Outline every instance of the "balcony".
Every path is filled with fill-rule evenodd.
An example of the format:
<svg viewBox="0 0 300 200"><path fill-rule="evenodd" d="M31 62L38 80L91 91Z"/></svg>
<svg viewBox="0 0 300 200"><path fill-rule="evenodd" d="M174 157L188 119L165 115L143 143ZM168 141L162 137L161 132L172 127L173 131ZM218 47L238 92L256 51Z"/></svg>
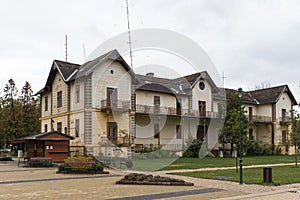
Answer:
<svg viewBox="0 0 300 200"><path fill-rule="evenodd" d="M271 123L272 121L272 117L266 116L255 115L249 116L248 114L248 119L249 121L253 121L255 123Z"/></svg>
<svg viewBox="0 0 300 200"><path fill-rule="evenodd" d="M114 101L110 100L111 101L104 99L106 100L101 100L101 110L103 111L108 109L113 110L122 111L126 111L130 109L130 101L118 100L112 100Z"/></svg>
<svg viewBox="0 0 300 200"><path fill-rule="evenodd" d="M137 113L154 114L171 115L176 115L176 109L173 107L167 107L157 106L153 106L143 105L137 104L136 107L136 111Z"/></svg>
<svg viewBox="0 0 300 200"><path fill-rule="evenodd" d="M207 118L218 118L223 119L225 116L219 113L215 112L208 111L200 113L198 110L194 110L184 109L178 110L174 107L169 107L155 106L143 105L137 104L136 107L136 113L147 114L156 114L165 115L184 116L188 117Z"/></svg>
<svg viewBox="0 0 300 200"><path fill-rule="evenodd" d="M291 118L288 116L283 116L285 117L280 117L280 118L279 120L281 124L288 123L292 122L291 121Z"/></svg>

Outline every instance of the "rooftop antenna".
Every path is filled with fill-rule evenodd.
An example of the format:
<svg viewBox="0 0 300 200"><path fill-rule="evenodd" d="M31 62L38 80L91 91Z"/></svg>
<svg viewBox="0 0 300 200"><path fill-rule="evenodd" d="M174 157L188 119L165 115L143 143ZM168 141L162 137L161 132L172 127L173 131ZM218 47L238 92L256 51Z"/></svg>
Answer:
<svg viewBox="0 0 300 200"><path fill-rule="evenodd" d="M67 62L68 51L67 53L68 50L67 45L67 35L65 35L65 61Z"/></svg>
<svg viewBox="0 0 300 200"><path fill-rule="evenodd" d="M223 87L225 87L225 78L226 78L224 74L224 70L222 73L222 77Z"/></svg>
<svg viewBox="0 0 300 200"><path fill-rule="evenodd" d="M126 0L126 4L127 18L128 34L129 43L130 59L130 64L133 71L133 64L132 53L131 38L130 24L129 11L128 0Z"/></svg>
<svg viewBox="0 0 300 200"><path fill-rule="evenodd" d="M83 49L84 61L86 60L86 53L84 43L83 44Z"/></svg>

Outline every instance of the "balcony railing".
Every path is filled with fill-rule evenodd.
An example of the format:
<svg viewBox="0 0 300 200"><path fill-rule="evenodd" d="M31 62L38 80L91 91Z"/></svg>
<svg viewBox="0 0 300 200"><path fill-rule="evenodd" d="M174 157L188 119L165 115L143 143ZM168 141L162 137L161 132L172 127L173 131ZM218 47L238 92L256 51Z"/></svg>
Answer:
<svg viewBox="0 0 300 200"><path fill-rule="evenodd" d="M137 104L136 107L136 111L137 113L152 114L171 115L184 116L190 117L209 118L222 118L222 120L225 116L222 114L215 112L208 111L204 112L199 112L198 110L194 110L184 109L178 110L174 107L169 107L155 106L143 105Z"/></svg>
<svg viewBox="0 0 300 200"><path fill-rule="evenodd" d="M291 122L291 118L288 116L284 116L286 117L280 117L280 123L287 123Z"/></svg>
<svg viewBox="0 0 300 200"><path fill-rule="evenodd" d="M101 100L101 109L103 110L107 109L124 110L129 110L130 106L130 101L118 100L109 100L111 101L104 99L106 100Z"/></svg>
<svg viewBox="0 0 300 200"><path fill-rule="evenodd" d="M272 122L272 117L266 116L255 115L249 116L248 114L248 119L249 121L258 122Z"/></svg>

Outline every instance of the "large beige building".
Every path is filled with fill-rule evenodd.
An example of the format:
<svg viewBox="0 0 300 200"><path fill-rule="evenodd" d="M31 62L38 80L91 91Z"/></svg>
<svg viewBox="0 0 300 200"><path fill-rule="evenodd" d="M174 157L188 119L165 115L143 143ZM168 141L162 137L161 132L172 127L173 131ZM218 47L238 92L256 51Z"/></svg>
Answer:
<svg viewBox="0 0 300 200"><path fill-rule="evenodd" d="M158 78L152 73L141 75L135 74L117 51L113 50L93 60L80 65L54 60L45 87L39 92L41 105L41 131L46 132L52 130L56 130L75 137L74 141L70 144L72 152L84 153L96 155L115 156L116 145L122 149L121 153L128 157L131 149L139 150L145 147L151 146L176 151L182 151L185 140L190 135L204 142L204 147L210 149L217 147L218 136L224 120L225 91L217 86L206 71L174 79ZM264 101L254 96L260 92L250 92L244 94L245 109L249 110L249 119L264 119L254 123L249 130L250 136L267 143L274 144L282 144L284 132L290 130L290 124L279 120L289 115L283 115L284 111L288 112L296 102L287 86L282 86L277 90L281 90L274 101ZM266 122L267 117L273 120Z"/></svg>

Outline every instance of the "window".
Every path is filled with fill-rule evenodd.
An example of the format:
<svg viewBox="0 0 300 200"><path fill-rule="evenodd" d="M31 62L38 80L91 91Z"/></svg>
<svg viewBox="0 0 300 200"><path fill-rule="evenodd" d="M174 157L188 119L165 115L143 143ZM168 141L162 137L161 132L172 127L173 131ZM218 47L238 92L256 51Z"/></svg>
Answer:
<svg viewBox="0 0 300 200"><path fill-rule="evenodd" d="M57 108L62 107L62 91L58 91L60 92L57 92Z"/></svg>
<svg viewBox="0 0 300 200"><path fill-rule="evenodd" d="M160 137L159 126L158 124L154 124L154 138L159 138Z"/></svg>
<svg viewBox="0 0 300 200"><path fill-rule="evenodd" d="M282 144L285 145L287 140L287 135L286 130L282 130Z"/></svg>
<svg viewBox="0 0 300 200"><path fill-rule="evenodd" d="M75 137L79 137L79 121L80 123L79 119L76 119L75 122Z"/></svg>
<svg viewBox="0 0 300 200"><path fill-rule="evenodd" d="M285 122L287 121L287 118L286 109L282 109L282 121Z"/></svg>
<svg viewBox="0 0 300 200"><path fill-rule="evenodd" d="M75 103L79 103L80 101L80 85L76 85L75 90Z"/></svg>
<svg viewBox="0 0 300 200"><path fill-rule="evenodd" d="M160 105L160 96L154 96L154 105Z"/></svg>
<svg viewBox="0 0 300 200"><path fill-rule="evenodd" d="M154 111L155 113L159 113L160 111L160 96L154 96Z"/></svg>
<svg viewBox="0 0 300 200"><path fill-rule="evenodd" d="M57 132L61 133L62 131L62 124L63 123L59 122L57 124Z"/></svg>
<svg viewBox="0 0 300 200"><path fill-rule="evenodd" d="M45 111L48 111L48 96L45 96Z"/></svg>
<svg viewBox="0 0 300 200"><path fill-rule="evenodd" d="M64 133L67 134L67 130L68 130L66 126L64 129Z"/></svg>
<svg viewBox="0 0 300 200"><path fill-rule="evenodd" d="M205 117L206 115L206 102L204 101L200 101L198 102L199 106L199 113L200 117Z"/></svg>
<svg viewBox="0 0 300 200"><path fill-rule="evenodd" d="M253 111L252 107L249 107L249 120L251 121L253 118Z"/></svg>
<svg viewBox="0 0 300 200"><path fill-rule="evenodd" d="M176 139L181 139L182 138L182 134L181 125L176 125Z"/></svg>
<svg viewBox="0 0 300 200"><path fill-rule="evenodd" d="M47 132L48 130L48 125L46 123L44 126L44 132Z"/></svg>
<svg viewBox="0 0 300 200"><path fill-rule="evenodd" d="M205 88L205 83L201 81L199 84L199 86L200 90L204 90Z"/></svg>
<svg viewBox="0 0 300 200"><path fill-rule="evenodd" d="M252 140L254 139L253 133L253 129L249 129L249 139Z"/></svg>

